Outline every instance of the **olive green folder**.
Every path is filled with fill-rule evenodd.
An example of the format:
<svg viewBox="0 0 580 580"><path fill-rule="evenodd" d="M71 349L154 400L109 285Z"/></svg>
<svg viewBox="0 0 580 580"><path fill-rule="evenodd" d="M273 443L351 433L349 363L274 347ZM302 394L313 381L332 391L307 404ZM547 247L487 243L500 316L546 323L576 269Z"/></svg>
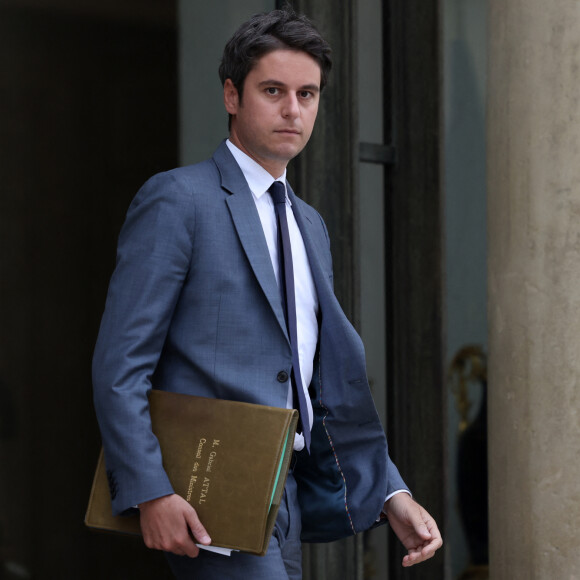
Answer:
<svg viewBox="0 0 580 580"><path fill-rule="evenodd" d="M276 518L290 464L298 416L298 411L247 403L205 398L156 390L152 390L149 397L152 428L160 443L164 467L176 493L185 498L195 509L212 540L212 545L261 555L266 553ZM113 516L103 452L101 451L91 491L85 522L88 527L98 530L134 534L141 534L138 513L130 516Z"/></svg>

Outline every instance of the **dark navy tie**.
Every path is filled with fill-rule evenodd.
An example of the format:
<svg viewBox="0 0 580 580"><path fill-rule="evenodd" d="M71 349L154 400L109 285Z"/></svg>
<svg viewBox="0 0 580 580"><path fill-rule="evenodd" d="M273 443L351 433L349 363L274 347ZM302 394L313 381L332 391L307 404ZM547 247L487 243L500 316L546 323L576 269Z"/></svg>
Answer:
<svg viewBox="0 0 580 580"><path fill-rule="evenodd" d="M292 350L292 365L291 380L294 398L294 406L298 409L306 448L309 453L311 436L308 415L308 410L300 371L298 349L295 289L291 246L286 211L286 198L285 185L276 180L269 189L273 200L277 218L279 247L278 246L280 288L287 326L290 338Z"/></svg>

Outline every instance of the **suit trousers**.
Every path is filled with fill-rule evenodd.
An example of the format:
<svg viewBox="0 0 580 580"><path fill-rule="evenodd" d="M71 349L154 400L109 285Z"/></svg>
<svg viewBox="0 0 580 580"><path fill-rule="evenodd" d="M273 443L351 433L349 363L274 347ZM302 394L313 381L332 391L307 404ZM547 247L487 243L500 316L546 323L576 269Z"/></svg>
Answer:
<svg viewBox="0 0 580 580"><path fill-rule="evenodd" d="M298 503L296 481L290 471L286 484L285 490L267 553L264 557L240 552L233 552L229 557L202 550L197 558L192 558L165 553L173 574L179 580L298 580L302 579L301 560L301 544L300 540L301 526L300 509ZM245 522L239 522L235 525L243 526Z"/></svg>

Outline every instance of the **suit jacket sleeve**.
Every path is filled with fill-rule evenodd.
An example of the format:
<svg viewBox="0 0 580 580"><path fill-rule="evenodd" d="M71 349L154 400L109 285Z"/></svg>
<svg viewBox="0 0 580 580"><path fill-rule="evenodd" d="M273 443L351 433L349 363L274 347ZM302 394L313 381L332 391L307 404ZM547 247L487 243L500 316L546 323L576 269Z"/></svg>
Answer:
<svg viewBox="0 0 580 580"><path fill-rule="evenodd" d="M396 465L392 462L391 458L387 454L387 463L388 483L386 496L390 495L396 491L404 490L410 492L409 488L408 488L400 474Z"/></svg>
<svg viewBox="0 0 580 580"><path fill-rule="evenodd" d="M147 395L152 386L152 378L161 353L179 294L190 267L195 216L192 200L186 187L169 174L160 174L150 179L138 193L130 207L119 238L116 268L112 277L93 359L93 383L95 408L102 435L114 513L118 514L139 503L172 493L173 489L164 471L158 442L151 429Z"/></svg>

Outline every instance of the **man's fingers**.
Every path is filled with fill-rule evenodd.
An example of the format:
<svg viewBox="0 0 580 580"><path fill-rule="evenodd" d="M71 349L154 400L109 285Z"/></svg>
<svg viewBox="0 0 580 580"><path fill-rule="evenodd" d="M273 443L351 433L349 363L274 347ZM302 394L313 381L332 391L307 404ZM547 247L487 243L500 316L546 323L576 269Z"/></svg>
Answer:
<svg viewBox="0 0 580 580"><path fill-rule="evenodd" d="M433 539L427 546L424 550L430 552L431 555L434 555L436 551L440 548L442 547L443 541L440 535L436 534Z"/></svg>
<svg viewBox="0 0 580 580"><path fill-rule="evenodd" d="M425 542L422 546L418 546L413 549L409 549L408 554L403 559L403 566L406 567L423 562L433 557L442 544L442 541L440 537L436 537L429 542Z"/></svg>
<svg viewBox="0 0 580 580"><path fill-rule="evenodd" d="M212 541L200 521L193 507L179 496L173 494L140 504L141 514L141 526L145 543L148 547L194 558L199 554L199 549L196 545L196 539L199 543L208 544Z"/></svg>
<svg viewBox="0 0 580 580"><path fill-rule="evenodd" d="M152 534L144 535L145 544L150 548L174 553L181 556L186 555L192 558L198 556L199 550L191 536L188 532L188 528L184 525L183 530L170 535L154 535Z"/></svg>
<svg viewBox="0 0 580 580"><path fill-rule="evenodd" d="M413 532L419 536L421 540L432 540L432 535L428 528L426 521L429 516L416 502L408 512L408 520Z"/></svg>
<svg viewBox="0 0 580 580"><path fill-rule="evenodd" d="M403 566L406 567L411 566L415 564L420 563L434 556L435 550L431 551L424 549L410 550L409 549L409 553L403 559Z"/></svg>
<svg viewBox="0 0 580 580"><path fill-rule="evenodd" d="M428 518L426 522L427 527L429 531L431 541L427 545L426 547L431 550L432 548L433 553L441 547L443 543L442 537L440 532L434 519L428 514L426 514Z"/></svg>
<svg viewBox="0 0 580 580"><path fill-rule="evenodd" d="M182 542L173 547L170 551L179 555L184 555L193 558L197 557L199 553L199 548L195 544L193 540L188 535L188 538Z"/></svg>
<svg viewBox="0 0 580 580"><path fill-rule="evenodd" d="M187 514L187 522L193 536L196 541L204 545L208 545L211 543L211 539L209 535L200 521L195 510L193 510Z"/></svg>
<svg viewBox="0 0 580 580"><path fill-rule="evenodd" d="M437 549L442 543L440 534L434 519L430 515L427 511L418 504L416 504L417 508L410 516L414 530L419 536L425 540L432 540L434 545L440 542L435 549Z"/></svg>
<svg viewBox="0 0 580 580"><path fill-rule="evenodd" d="M420 522L415 522L414 526L415 530L419 536L424 539L428 539L427 540L432 538L432 536L428 529L426 525L423 521L418 521Z"/></svg>

